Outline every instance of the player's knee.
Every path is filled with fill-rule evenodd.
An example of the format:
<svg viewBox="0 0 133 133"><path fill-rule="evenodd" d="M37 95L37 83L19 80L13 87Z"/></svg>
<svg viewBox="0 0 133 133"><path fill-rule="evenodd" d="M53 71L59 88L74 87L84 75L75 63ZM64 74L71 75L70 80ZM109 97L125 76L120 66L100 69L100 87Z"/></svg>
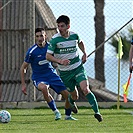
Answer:
<svg viewBox="0 0 133 133"><path fill-rule="evenodd" d="M82 90L84 94L85 95L86 95L91 92L89 88L88 87L84 87L83 89L82 87Z"/></svg>
<svg viewBox="0 0 133 133"><path fill-rule="evenodd" d="M77 93L76 95L72 95L72 99L74 100L78 100L79 96Z"/></svg>
<svg viewBox="0 0 133 133"><path fill-rule="evenodd" d="M47 90L48 88L48 86L42 83L41 82L38 86L38 89L44 91L42 90Z"/></svg>

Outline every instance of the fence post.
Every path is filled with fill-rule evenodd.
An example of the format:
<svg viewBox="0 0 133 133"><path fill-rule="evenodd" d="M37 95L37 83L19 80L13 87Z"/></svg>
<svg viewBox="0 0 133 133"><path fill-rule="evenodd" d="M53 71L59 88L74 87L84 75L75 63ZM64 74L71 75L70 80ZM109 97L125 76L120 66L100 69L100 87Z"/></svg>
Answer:
<svg viewBox="0 0 133 133"><path fill-rule="evenodd" d="M29 19L29 23L30 35L29 40L30 46L34 44L35 42L35 33L34 35L35 31L34 33L35 29L35 0L30 0L29 3L30 1L29 5L29 9L30 11L29 16L30 14ZM30 99L28 100L33 101L35 101L35 96L34 95L35 91L34 93L35 90L34 87L32 83L32 82L31 80L29 88L30 90ZM31 68L30 70L30 76L31 74Z"/></svg>

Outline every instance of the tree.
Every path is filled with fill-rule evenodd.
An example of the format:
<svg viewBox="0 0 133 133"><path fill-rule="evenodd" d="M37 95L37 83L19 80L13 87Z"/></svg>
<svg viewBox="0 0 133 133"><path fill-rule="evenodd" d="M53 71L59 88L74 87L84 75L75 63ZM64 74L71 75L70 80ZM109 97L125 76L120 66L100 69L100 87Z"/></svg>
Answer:
<svg viewBox="0 0 133 133"><path fill-rule="evenodd" d="M133 31L132 26L128 26L130 27L126 30L128 31L126 31L119 33L122 41L123 47L122 46L123 52L122 61L127 62L129 59L129 54L130 46L132 45L130 45L133 33ZM114 36L109 43L111 45L114 47L115 47L115 50L117 54L118 52L118 40L116 36Z"/></svg>
<svg viewBox="0 0 133 133"><path fill-rule="evenodd" d="M95 23L95 34L96 32L95 41L95 47L97 48L100 44L104 42L105 38L105 25L104 25L105 23L103 9L104 11L104 0L94 0L95 6L95 15L94 19ZM95 57L95 79L96 79L104 83L105 84L104 66L104 44L97 52L96 50Z"/></svg>

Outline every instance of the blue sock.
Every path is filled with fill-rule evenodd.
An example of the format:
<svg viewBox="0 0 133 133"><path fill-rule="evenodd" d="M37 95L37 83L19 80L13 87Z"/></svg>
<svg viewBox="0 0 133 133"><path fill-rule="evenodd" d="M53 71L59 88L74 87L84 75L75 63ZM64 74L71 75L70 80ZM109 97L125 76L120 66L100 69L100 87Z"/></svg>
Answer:
<svg viewBox="0 0 133 133"><path fill-rule="evenodd" d="M54 112L57 108L54 100L52 100L52 101L48 103L49 106Z"/></svg>
<svg viewBox="0 0 133 133"><path fill-rule="evenodd" d="M65 115L70 116L71 114L71 109L70 108L68 109L65 108Z"/></svg>

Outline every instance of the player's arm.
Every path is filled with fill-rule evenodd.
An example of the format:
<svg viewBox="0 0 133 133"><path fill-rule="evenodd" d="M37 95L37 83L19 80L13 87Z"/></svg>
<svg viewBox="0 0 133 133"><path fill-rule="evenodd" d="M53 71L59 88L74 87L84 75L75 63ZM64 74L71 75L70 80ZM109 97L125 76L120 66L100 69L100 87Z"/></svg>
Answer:
<svg viewBox="0 0 133 133"><path fill-rule="evenodd" d="M48 61L60 64L61 62L61 60L56 58L51 54L47 52L46 54L46 58Z"/></svg>
<svg viewBox="0 0 133 133"><path fill-rule="evenodd" d="M55 55L53 55L56 48L56 43L54 39L52 38L50 41L46 55L46 59L51 62L58 63L56 64L66 65L70 64L70 60L66 59L59 59L55 57L53 56Z"/></svg>
<svg viewBox="0 0 133 133"><path fill-rule="evenodd" d="M84 44L81 40L79 44L78 45L78 46L82 52L83 54L82 59L82 63L85 63L87 59L87 56Z"/></svg>
<svg viewBox="0 0 133 133"><path fill-rule="evenodd" d="M63 65L69 65L70 64L70 60L66 59L58 59L56 58L51 54L47 52L46 54L46 58L48 61L57 63Z"/></svg>
<svg viewBox="0 0 133 133"><path fill-rule="evenodd" d="M25 62L24 61L20 69L21 82L22 86L22 91L26 96L27 94L26 90L25 77L25 72L29 64Z"/></svg>

